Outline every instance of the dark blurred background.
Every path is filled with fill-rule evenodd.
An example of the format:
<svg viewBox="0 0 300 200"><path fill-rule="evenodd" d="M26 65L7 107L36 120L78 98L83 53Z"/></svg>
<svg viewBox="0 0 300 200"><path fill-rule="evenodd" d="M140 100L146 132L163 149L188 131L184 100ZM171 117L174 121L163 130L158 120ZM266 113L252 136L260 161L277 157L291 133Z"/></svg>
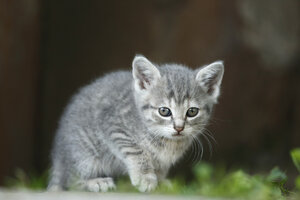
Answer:
<svg viewBox="0 0 300 200"><path fill-rule="evenodd" d="M190 0L151 0L147 1L133 0L93 0L0 0L0 181L3 185L4 177L11 176L16 168L32 171L42 172L49 167L49 153L59 118L70 97L82 86L105 73L119 69L131 69L131 63L135 53L141 53L156 63L177 62L196 68L204 64L220 59L225 61L225 75L222 87L222 95L209 128L218 143L213 146L213 155L209 157L208 142L204 142L205 148L204 159L214 163L224 162L227 166L244 166L254 172L269 170L276 165L288 173L291 180L296 172L289 155L289 150L300 145L300 24L300 2L296 0L212 0L208 1ZM191 165L184 162L178 166L177 171L189 171Z"/></svg>

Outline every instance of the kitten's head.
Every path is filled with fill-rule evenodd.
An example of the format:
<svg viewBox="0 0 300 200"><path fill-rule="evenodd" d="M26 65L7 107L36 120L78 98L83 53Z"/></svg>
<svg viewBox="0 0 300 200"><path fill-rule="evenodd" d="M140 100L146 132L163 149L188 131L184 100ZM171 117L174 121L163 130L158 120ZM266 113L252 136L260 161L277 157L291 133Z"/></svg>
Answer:
<svg viewBox="0 0 300 200"><path fill-rule="evenodd" d="M133 72L134 82L135 100L140 113L143 118L145 124L152 134L165 137L171 139L180 139L195 136L201 132L207 123L211 113L213 106L217 101L220 92L220 86L224 71L223 63L219 61L196 70L192 70L180 65L174 64L168 64L163 66L157 67L143 56L137 55L133 61Z"/></svg>

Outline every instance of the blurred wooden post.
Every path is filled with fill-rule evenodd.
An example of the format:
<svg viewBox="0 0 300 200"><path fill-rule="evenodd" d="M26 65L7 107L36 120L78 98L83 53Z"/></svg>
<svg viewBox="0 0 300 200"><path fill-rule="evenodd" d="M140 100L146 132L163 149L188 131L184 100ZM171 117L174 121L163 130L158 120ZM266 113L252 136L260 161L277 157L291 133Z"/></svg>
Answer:
<svg viewBox="0 0 300 200"><path fill-rule="evenodd" d="M33 142L35 133L37 85L37 78L39 66L39 44L40 40L39 17L39 4L38 0L0 0L0 183L3 183L3 179L7 176L12 174L16 167L27 169L32 167L33 159Z"/></svg>

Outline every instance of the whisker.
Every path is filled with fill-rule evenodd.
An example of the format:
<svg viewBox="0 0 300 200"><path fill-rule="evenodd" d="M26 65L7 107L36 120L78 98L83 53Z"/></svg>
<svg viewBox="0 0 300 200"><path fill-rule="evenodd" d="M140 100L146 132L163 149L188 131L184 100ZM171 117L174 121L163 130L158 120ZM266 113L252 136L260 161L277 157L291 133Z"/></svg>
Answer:
<svg viewBox="0 0 300 200"><path fill-rule="evenodd" d="M192 136L194 142L195 140L195 156L193 160L193 164L195 164L200 160L202 160L203 156L203 146L201 142L198 137L197 137L193 135Z"/></svg>
<svg viewBox="0 0 300 200"><path fill-rule="evenodd" d="M194 138L195 137L192 137L193 141L192 142L192 164L194 164L194 162L196 159L197 147L196 142Z"/></svg>
<svg viewBox="0 0 300 200"><path fill-rule="evenodd" d="M200 135L203 136L206 141L208 142L209 147L210 159L212 156L212 145L208 137L207 137L204 133Z"/></svg>
<svg viewBox="0 0 300 200"><path fill-rule="evenodd" d="M218 143L215 139L212 133L210 132L212 131L210 131L206 128L203 129L203 134L204 134L212 139L215 144L219 144Z"/></svg>
<svg viewBox="0 0 300 200"><path fill-rule="evenodd" d="M199 143L199 145L201 148L200 160L198 157L197 162L201 160L202 160L204 151L203 146L201 140L200 141L198 137L196 137L196 138Z"/></svg>

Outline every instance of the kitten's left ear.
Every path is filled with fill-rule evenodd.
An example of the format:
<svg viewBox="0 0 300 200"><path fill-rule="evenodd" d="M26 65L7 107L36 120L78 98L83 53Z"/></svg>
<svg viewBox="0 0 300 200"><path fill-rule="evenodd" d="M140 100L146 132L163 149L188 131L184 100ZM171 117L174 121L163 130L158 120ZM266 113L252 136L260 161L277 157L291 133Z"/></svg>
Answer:
<svg viewBox="0 0 300 200"><path fill-rule="evenodd" d="M161 76L159 71L148 59L141 55L137 55L134 59L132 64L133 70L133 75L135 83L135 88L139 90L146 90L151 87L155 85L157 82L157 81Z"/></svg>
<svg viewBox="0 0 300 200"><path fill-rule="evenodd" d="M220 87L222 79L224 72L224 66L222 61L218 61L213 63L212 63L204 67L199 70L196 76L196 80L197 80L204 91L212 97L216 99L219 95L220 91Z"/></svg>

